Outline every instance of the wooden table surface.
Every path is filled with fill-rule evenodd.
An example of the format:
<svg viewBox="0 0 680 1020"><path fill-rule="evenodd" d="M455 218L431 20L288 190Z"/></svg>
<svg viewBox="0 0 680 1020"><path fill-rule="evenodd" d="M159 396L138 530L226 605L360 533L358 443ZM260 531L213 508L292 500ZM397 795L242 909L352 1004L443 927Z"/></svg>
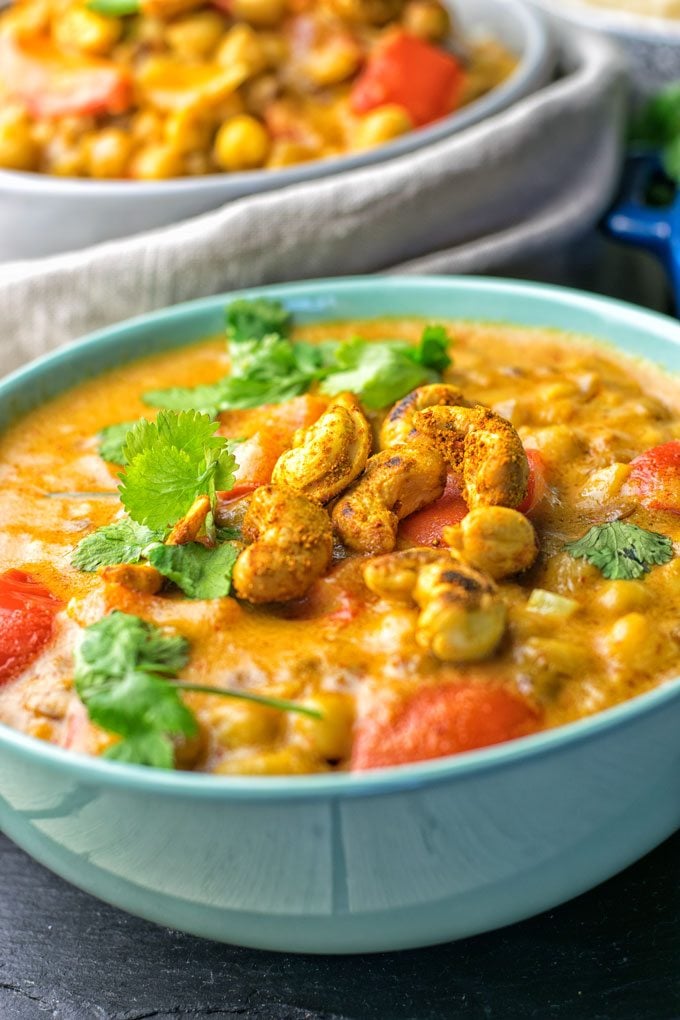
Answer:
<svg viewBox="0 0 680 1020"><path fill-rule="evenodd" d="M280 955L212 943L142 921L99 902L49 873L0 835L0 1020L185 1020L191 1018L223 1020L467 1020L680 1020L680 833L632 867L591 892L555 910L501 931L430 949L402 953L338 958ZM601 258L599 253L588 266L581 257L578 275L551 273L553 281L576 284L664 308L667 300L658 272L643 261L632 273L627 258Z"/></svg>

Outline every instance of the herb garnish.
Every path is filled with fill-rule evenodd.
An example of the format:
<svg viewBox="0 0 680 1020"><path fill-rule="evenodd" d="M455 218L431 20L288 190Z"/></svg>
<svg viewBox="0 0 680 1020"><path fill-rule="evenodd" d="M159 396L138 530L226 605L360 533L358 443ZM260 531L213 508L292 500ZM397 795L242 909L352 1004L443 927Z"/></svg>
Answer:
<svg viewBox="0 0 680 1020"><path fill-rule="evenodd" d="M201 544L193 542L183 545L158 545L151 548L148 553L149 563L168 579L172 581L190 598L203 599L214 599L229 595L231 588L231 574L239 552L235 545L226 544L212 548L207 548Z"/></svg>
<svg viewBox="0 0 680 1020"><path fill-rule="evenodd" d="M261 300L251 302L242 300L227 308L227 333L232 373L214 383L190 388L178 387L145 393L144 399L148 404L174 410L199 409L213 415L222 411L251 408L270 403L280 403L305 392L317 383L322 391L331 395L350 389L370 408L376 409L389 405L423 382L435 381L451 362L447 351L450 341L444 326L426 326L418 347L401 340L368 341L358 338L346 342L326 341L314 344L289 339L290 315L280 303Z"/></svg>
<svg viewBox="0 0 680 1020"><path fill-rule="evenodd" d="M154 531L128 518L123 518L98 529L81 540L77 546L72 561L73 565L78 569L85 572L94 572L103 566L138 563L146 554L152 543L163 542L164 532Z"/></svg>
<svg viewBox="0 0 680 1020"><path fill-rule="evenodd" d="M661 160L664 171L674 183L680 183L680 83L676 82L668 85L651 98L634 121L631 130L630 141L661 150Z"/></svg>
<svg viewBox="0 0 680 1020"><path fill-rule="evenodd" d="M228 490L233 487L236 464L229 441L215 434L218 425L207 415L192 411L177 414L167 411L160 413L155 423L142 418L130 432L123 447L127 468L121 479L119 490L122 502L133 520L154 529L164 529L171 526L187 513L197 497L208 494L214 506L217 489Z"/></svg>
<svg viewBox="0 0 680 1020"><path fill-rule="evenodd" d="M565 548L575 558L583 558L600 570L604 577L611 580L636 579L649 572L652 566L664 564L673 559L673 548L671 539L665 535L643 529L634 524L621 521L616 521L592 527L581 539L567 544Z"/></svg>
<svg viewBox="0 0 680 1020"><path fill-rule="evenodd" d="M99 455L108 462L122 466L125 464L123 449L129 431L135 426L136 422L124 422L111 425L101 429L97 436L99 443Z"/></svg>
<svg viewBox="0 0 680 1020"><path fill-rule="evenodd" d="M184 636L164 630L135 616L115 611L85 629L83 638L75 653L75 688L93 723L122 738L104 753L105 757L124 762L166 768L174 767L173 737L193 737L198 729L195 715L181 698L181 691L195 691L254 702L270 708L296 712L316 718L322 718L317 711L295 703L245 692L186 683L175 679L188 660L189 646Z"/></svg>

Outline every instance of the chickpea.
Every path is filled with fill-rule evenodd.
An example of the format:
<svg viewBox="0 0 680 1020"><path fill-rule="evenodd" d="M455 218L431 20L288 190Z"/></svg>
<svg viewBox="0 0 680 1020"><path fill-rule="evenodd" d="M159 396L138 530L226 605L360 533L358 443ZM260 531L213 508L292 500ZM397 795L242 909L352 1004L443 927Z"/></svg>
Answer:
<svg viewBox="0 0 680 1020"><path fill-rule="evenodd" d="M281 734L283 723L282 713L257 704L234 700L215 707L211 720L216 739L220 746L231 749L253 746L259 747L272 744Z"/></svg>
<svg viewBox="0 0 680 1020"><path fill-rule="evenodd" d="M272 146L269 158L266 165L271 169L280 168L312 160L318 155L318 151L310 146L286 139L279 139Z"/></svg>
<svg viewBox="0 0 680 1020"><path fill-rule="evenodd" d="M352 40L347 41L341 40L332 44L313 50L304 63L304 72L314 85L321 87L328 87L344 81L356 72L361 60L361 52Z"/></svg>
<svg viewBox="0 0 680 1020"><path fill-rule="evenodd" d="M406 31L427 41L437 42L446 38L451 30L451 19L443 5L435 0L412 0L406 6L402 21Z"/></svg>
<svg viewBox="0 0 680 1020"><path fill-rule="evenodd" d="M644 582L632 580L608 581L597 596L597 604L608 613L618 616L622 616L638 610L644 609L649 605L651 598L649 590Z"/></svg>
<svg viewBox="0 0 680 1020"><path fill-rule="evenodd" d="M150 180L159 179L166 179L176 177L182 174L183 167L181 155L177 150L166 144L150 144L141 149L134 155L131 165L131 174L133 178Z"/></svg>
<svg viewBox="0 0 680 1020"><path fill-rule="evenodd" d="M122 34L122 23L120 19L99 14L84 7L72 6L63 11L53 22L53 34L58 45L65 49L100 56L109 54Z"/></svg>
<svg viewBox="0 0 680 1020"><path fill-rule="evenodd" d="M633 668L637 670L643 670L655 664L659 653L659 646L665 639L661 633L655 633L642 613L638 612L630 612L618 619L604 636L602 642L604 653L620 669Z"/></svg>
<svg viewBox="0 0 680 1020"><path fill-rule="evenodd" d="M297 714L290 717L290 726L294 741L319 758L329 761L340 761L348 758L351 753L355 709L354 700L350 695L336 692L323 692L302 701L302 705L319 711L323 715L323 719L316 719Z"/></svg>
<svg viewBox="0 0 680 1020"><path fill-rule="evenodd" d="M177 55L188 60L203 60L209 58L214 52L225 34L226 26L226 20L216 11L204 10L185 15L173 22L166 28L166 37L170 46Z"/></svg>
<svg viewBox="0 0 680 1020"><path fill-rule="evenodd" d="M128 164L132 153L133 143L128 133L120 128L111 127L103 129L88 139L85 144L86 171L92 178L120 178L126 176Z"/></svg>
<svg viewBox="0 0 680 1020"><path fill-rule="evenodd" d="M164 135L164 122L162 117L156 112L149 109L145 109L135 114L132 120L131 133L134 140L142 144L146 144L162 140Z"/></svg>
<svg viewBox="0 0 680 1020"><path fill-rule="evenodd" d="M478 508L467 514L460 525L446 528L444 533L445 543L460 552L462 558L473 566L489 574L497 580L528 569L533 564L538 552L538 542L532 525L524 515L513 509L495 506Z"/></svg>
<svg viewBox="0 0 680 1020"><path fill-rule="evenodd" d="M277 25L282 19L286 11L286 0L233 0L231 11L234 18L248 22L254 25L266 27Z"/></svg>
<svg viewBox="0 0 680 1020"><path fill-rule="evenodd" d="M218 764L214 770L216 774L241 775L284 775L313 773L324 770L320 763L301 748L292 746L261 752L240 754L228 757Z"/></svg>
<svg viewBox="0 0 680 1020"><path fill-rule="evenodd" d="M57 136L46 148L45 154L46 168L48 172L57 176L79 176L85 173L85 154L84 147L81 141L65 141L61 136Z"/></svg>
<svg viewBox="0 0 680 1020"><path fill-rule="evenodd" d="M193 110L181 109L169 115L165 123L164 130L165 140L171 148L183 154L193 151L202 151L209 147L211 131L211 125L203 118L197 117Z"/></svg>
<svg viewBox="0 0 680 1020"><path fill-rule="evenodd" d="M30 120L26 113L20 107L12 107L3 111L0 117L0 168L23 171L31 171L37 168L39 156L39 147L33 137Z"/></svg>
<svg viewBox="0 0 680 1020"><path fill-rule="evenodd" d="M414 128L413 122L405 109L397 104L388 104L377 108L360 119L357 124L354 132L353 145L354 149L367 149L377 146L406 133Z"/></svg>
<svg viewBox="0 0 680 1020"><path fill-rule="evenodd" d="M242 65L247 69L249 77L257 75L267 67L268 63L267 54L258 34L247 24L237 24L226 33L216 53L216 59L219 64L225 67L231 67L237 65Z"/></svg>
<svg viewBox="0 0 680 1020"><path fill-rule="evenodd" d="M551 463L558 464L567 462L581 455L584 450L583 440L573 428L563 423L536 429L520 429L520 435L526 446L536 449Z"/></svg>
<svg viewBox="0 0 680 1020"><path fill-rule="evenodd" d="M263 165L266 161L270 148L270 138L264 126L252 116L243 114L224 123L220 128L215 139L214 150L215 160L222 169L229 171L236 171L254 169Z"/></svg>

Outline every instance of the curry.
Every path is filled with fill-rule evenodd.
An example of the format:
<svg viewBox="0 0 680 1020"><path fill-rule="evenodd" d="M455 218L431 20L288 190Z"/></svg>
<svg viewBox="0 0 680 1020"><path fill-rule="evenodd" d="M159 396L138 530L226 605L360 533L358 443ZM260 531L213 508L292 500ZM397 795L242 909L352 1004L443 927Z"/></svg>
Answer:
<svg viewBox="0 0 680 1020"><path fill-rule="evenodd" d="M294 774L367 769L454 754L571 722L633 697L677 676L680 641L680 388L676 380L593 342L553 331L485 324L379 320L292 328L284 308L262 301L231 304L227 347L220 337L138 361L80 385L15 422L0 442L0 720L37 738L92 755L220 774Z"/></svg>
<svg viewBox="0 0 680 1020"><path fill-rule="evenodd" d="M466 39L440 0L194 0L17 0L0 18L0 168L73 177L149 180L283 167L370 149L438 120L499 85L514 71L517 58L499 41L485 36Z"/></svg>

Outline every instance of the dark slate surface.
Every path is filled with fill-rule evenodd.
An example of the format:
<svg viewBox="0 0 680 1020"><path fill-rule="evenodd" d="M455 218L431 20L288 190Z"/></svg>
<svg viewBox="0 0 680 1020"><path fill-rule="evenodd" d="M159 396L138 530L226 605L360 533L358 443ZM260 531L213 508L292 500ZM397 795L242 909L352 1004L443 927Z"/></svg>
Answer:
<svg viewBox="0 0 680 1020"><path fill-rule="evenodd" d="M680 1017L680 833L624 873L563 907L502 931L435 948L404 953L339 958L278 955L212 943L154 926L103 904L57 879L0 836L0 1019L5 1020L120 1020L208 1018L219 1020L447 1020L676 1020Z"/></svg>

